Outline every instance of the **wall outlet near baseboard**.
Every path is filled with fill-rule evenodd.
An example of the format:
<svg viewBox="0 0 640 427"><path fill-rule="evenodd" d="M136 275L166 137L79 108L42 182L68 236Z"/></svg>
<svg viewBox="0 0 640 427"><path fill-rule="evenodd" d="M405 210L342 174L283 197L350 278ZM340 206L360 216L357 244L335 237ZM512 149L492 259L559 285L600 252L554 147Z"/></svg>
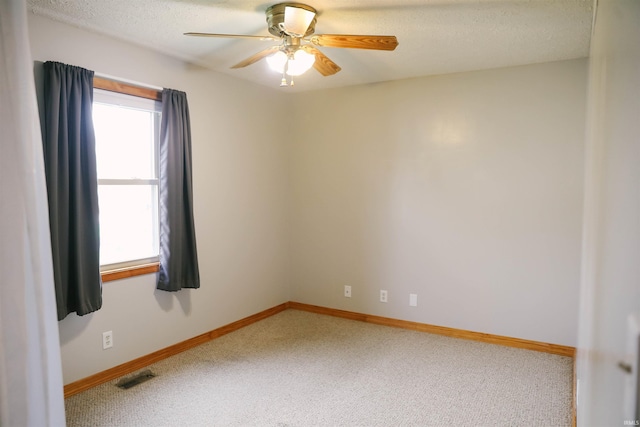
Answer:
<svg viewBox="0 0 640 427"><path fill-rule="evenodd" d="M352 294L351 286L346 285L345 287L344 285L344 296L348 298L351 298Z"/></svg>
<svg viewBox="0 0 640 427"><path fill-rule="evenodd" d="M380 290L380 302L387 303L388 301L388 295L387 290Z"/></svg>
<svg viewBox="0 0 640 427"><path fill-rule="evenodd" d="M409 297L409 305L414 307L417 306L418 302L418 298L417 294L410 294Z"/></svg>
<svg viewBox="0 0 640 427"><path fill-rule="evenodd" d="M105 331L107 332L103 332L102 336L103 350L105 349L112 348L113 346L113 335L112 331Z"/></svg>

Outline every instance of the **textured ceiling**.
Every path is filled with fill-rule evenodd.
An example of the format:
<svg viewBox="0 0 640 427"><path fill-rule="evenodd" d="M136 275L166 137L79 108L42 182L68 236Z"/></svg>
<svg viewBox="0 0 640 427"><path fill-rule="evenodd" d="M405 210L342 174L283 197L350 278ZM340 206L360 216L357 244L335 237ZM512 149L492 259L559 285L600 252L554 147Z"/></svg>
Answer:
<svg viewBox="0 0 640 427"><path fill-rule="evenodd" d="M415 77L519 65L584 57L588 57L594 0L311 0L305 2L318 10L316 34L372 34L397 36L400 45L394 52L351 49L319 48L342 68L342 72L324 78L313 69L297 78L295 88L279 89L280 76L268 69L264 60L242 69L233 69L229 67L274 43L259 40L186 37L182 34L189 31L257 35L268 35L264 12L272 3L246 0L28 0L30 10L36 14L152 48L208 68L280 90L302 91Z"/></svg>

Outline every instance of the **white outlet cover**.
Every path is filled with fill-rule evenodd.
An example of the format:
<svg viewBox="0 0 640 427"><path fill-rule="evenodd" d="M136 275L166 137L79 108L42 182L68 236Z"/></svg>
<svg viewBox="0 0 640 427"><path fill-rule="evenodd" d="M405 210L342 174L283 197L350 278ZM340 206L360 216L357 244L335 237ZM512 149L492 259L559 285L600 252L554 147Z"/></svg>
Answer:
<svg viewBox="0 0 640 427"><path fill-rule="evenodd" d="M112 331L106 331L108 332L103 332L103 349L107 349L113 347L113 338Z"/></svg>
<svg viewBox="0 0 640 427"><path fill-rule="evenodd" d="M388 294L386 290L381 290L380 293L380 301L386 303L388 300Z"/></svg>
<svg viewBox="0 0 640 427"><path fill-rule="evenodd" d="M417 306L417 301L418 297L417 294L410 294L409 303L410 306Z"/></svg>

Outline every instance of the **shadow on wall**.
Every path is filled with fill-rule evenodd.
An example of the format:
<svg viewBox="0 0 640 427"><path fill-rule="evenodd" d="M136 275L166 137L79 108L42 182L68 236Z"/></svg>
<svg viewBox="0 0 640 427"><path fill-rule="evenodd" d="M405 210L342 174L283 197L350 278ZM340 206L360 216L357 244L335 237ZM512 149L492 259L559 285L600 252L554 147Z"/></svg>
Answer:
<svg viewBox="0 0 640 427"><path fill-rule="evenodd" d="M42 123L44 119L43 110L44 112L44 99L43 95L44 89L44 62L40 61L34 61L33 68L38 110L40 122Z"/></svg>
<svg viewBox="0 0 640 427"><path fill-rule="evenodd" d="M94 316L98 312L93 312L80 317L75 313L70 313L62 320L58 322L59 332L60 344L64 345L72 341L76 338L83 334L91 322Z"/></svg>
<svg viewBox="0 0 640 427"><path fill-rule="evenodd" d="M71 312L66 318L58 322L60 338L60 344L63 345L70 343L83 334L94 320L94 316L101 316L101 310L81 316ZM165 312L171 312L176 305L175 301L177 301L182 311L186 315L190 315L192 311L192 289L183 289L178 292L168 292L155 289L154 294L159 307Z"/></svg>
<svg viewBox="0 0 640 427"><path fill-rule="evenodd" d="M177 292L171 292L155 289L154 291L154 295L159 306L163 311L168 312L172 311L174 309L175 301L178 301L182 310L185 315L190 315L192 310L192 305L191 294L194 289L182 289Z"/></svg>

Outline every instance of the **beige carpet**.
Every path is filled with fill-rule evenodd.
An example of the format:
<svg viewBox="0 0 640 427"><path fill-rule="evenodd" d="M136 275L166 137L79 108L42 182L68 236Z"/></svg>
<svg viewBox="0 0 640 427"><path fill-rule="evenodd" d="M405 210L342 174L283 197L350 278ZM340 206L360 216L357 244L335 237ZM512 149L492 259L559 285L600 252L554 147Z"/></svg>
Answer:
<svg viewBox="0 0 640 427"><path fill-rule="evenodd" d="M572 358L451 338L292 310L287 311L150 366L157 377L125 391L115 386L116 380L71 397L66 402L68 426L445 426L461 425L482 426L570 426L571 420Z"/></svg>

